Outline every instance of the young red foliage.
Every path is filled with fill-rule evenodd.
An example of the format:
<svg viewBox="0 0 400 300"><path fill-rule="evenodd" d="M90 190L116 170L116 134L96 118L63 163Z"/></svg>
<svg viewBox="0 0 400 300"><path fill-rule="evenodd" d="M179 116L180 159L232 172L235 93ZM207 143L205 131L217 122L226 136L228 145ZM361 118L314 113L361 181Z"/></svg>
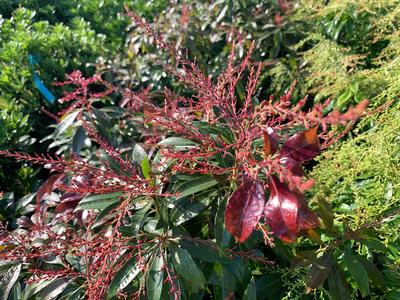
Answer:
<svg viewBox="0 0 400 300"><path fill-rule="evenodd" d="M269 226L274 234L283 241L288 242L292 242L296 240L298 233L302 230L316 227L318 223L316 215L308 208L303 196L297 191L290 190L286 184L281 182L274 176L269 176L269 185L270 197L264 209L264 214L266 222Z"/></svg>
<svg viewBox="0 0 400 300"><path fill-rule="evenodd" d="M265 204L265 195L263 186L259 181L251 180L244 183L230 196L225 213L225 225L227 230L235 237L238 242L243 242L250 236L262 215Z"/></svg>

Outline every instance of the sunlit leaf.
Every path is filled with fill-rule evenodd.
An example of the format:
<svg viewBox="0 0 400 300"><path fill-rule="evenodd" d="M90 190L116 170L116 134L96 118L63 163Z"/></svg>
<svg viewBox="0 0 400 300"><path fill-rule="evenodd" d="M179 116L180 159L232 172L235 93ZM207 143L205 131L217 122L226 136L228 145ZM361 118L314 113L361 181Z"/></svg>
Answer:
<svg viewBox="0 0 400 300"><path fill-rule="evenodd" d="M187 251L181 248L173 247L171 250L171 256L173 261L174 267L178 275L182 277L192 284L197 286L204 287L206 282L203 273L199 269L194 261Z"/></svg>
<svg viewBox="0 0 400 300"><path fill-rule="evenodd" d="M163 279L164 273L162 268L163 266L163 258L160 256L156 256L153 260L149 271L148 274L146 282L147 294L147 299L152 300L159 300L161 297L162 290L163 284Z"/></svg>
<svg viewBox="0 0 400 300"><path fill-rule="evenodd" d="M11 290L15 283L17 281L21 271L21 264L18 264L18 265L11 267L3 277L1 278L0 283L0 299L3 300L7 300Z"/></svg>
<svg viewBox="0 0 400 300"><path fill-rule="evenodd" d="M135 257L131 257L133 258L128 259L115 275L109 286L107 297L107 299L110 299L114 297L118 292L119 291L125 288L128 284L134 280L136 276L140 273L141 269L137 264L137 258Z"/></svg>
<svg viewBox="0 0 400 300"><path fill-rule="evenodd" d="M238 242L244 242L251 234L262 215L265 203L265 196L264 189L261 183L255 180L251 180L242 184L230 197L225 212L225 225L227 230L235 237Z"/></svg>
<svg viewBox="0 0 400 300"><path fill-rule="evenodd" d="M206 176L196 176L198 177L193 177L193 178L184 182L178 186L176 188L174 192L179 193L179 196L177 196L177 199L179 199L193 194L207 189L218 184L218 182L214 177Z"/></svg>
<svg viewBox="0 0 400 300"><path fill-rule="evenodd" d="M290 190L286 184L281 182L274 176L269 176L269 183L270 197L265 207L264 214L267 223L275 235L286 242L292 242L296 240L298 232L303 229L310 229L317 226L317 219L315 215L308 207L303 197L300 193Z"/></svg>
<svg viewBox="0 0 400 300"><path fill-rule="evenodd" d="M284 143L280 152L282 157L289 157L299 162L303 162L312 159L317 156L321 152L321 148L317 132L318 126L310 129L296 134L291 137Z"/></svg>
<svg viewBox="0 0 400 300"><path fill-rule="evenodd" d="M267 129L263 131L264 141L264 153L267 157L268 156L275 153L277 149L278 145L278 138L276 134L272 128L268 127Z"/></svg>
<svg viewBox="0 0 400 300"><path fill-rule="evenodd" d="M93 195L89 195L82 199L79 203L75 210L75 211L79 210L90 209L103 209L114 203L119 201L122 194L121 192L117 192L115 193L107 194Z"/></svg>

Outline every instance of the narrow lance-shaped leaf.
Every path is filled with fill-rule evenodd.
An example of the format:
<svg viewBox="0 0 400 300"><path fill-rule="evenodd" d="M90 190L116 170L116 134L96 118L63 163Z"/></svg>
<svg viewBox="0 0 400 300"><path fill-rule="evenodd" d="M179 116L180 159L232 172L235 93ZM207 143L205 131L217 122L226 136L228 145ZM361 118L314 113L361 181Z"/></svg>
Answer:
<svg viewBox="0 0 400 300"><path fill-rule="evenodd" d="M317 156L321 152L321 148L317 132L318 126L310 129L296 134L289 138L284 144L281 149L280 153L282 157L288 157L293 159L301 163L302 162L312 159Z"/></svg>
<svg viewBox="0 0 400 300"><path fill-rule="evenodd" d="M175 270L179 276L184 277L189 283L190 281L193 285L197 285L201 287L204 287L206 283L206 280L203 274L199 269L194 261L187 251L181 248L175 247L171 249L171 255Z"/></svg>
<svg viewBox="0 0 400 300"><path fill-rule="evenodd" d="M13 286L18 279L19 276L21 271L21 264L20 264L10 268L2 278L1 277L0 284L0 300L6 300L8 297Z"/></svg>
<svg viewBox="0 0 400 300"><path fill-rule="evenodd" d="M162 267L163 269L163 259L161 255L159 256L154 257L152 262L151 267L148 273L146 283L147 292L147 296L149 300L157 300L161 298L162 289L163 285L163 279L164 273Z"/></svg>
<svg viewBox="0 0 400 300"><path fill-rule="evenodd" d="M225 225L227 230L235 237L238 242L244 242L251 234L262 215L265 204L265 196L264 189L260 182L254 180L243 183L229 198L225 213Z"/></svg>

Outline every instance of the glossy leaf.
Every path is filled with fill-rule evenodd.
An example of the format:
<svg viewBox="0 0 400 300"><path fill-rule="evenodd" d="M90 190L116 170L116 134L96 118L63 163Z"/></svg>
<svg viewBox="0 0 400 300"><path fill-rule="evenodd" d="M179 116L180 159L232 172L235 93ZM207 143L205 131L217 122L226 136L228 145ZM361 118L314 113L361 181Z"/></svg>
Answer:
<svg viewBox="0 0 400 300"><path fill-rule="evenodd" d="M119 291L125 288L128 284L134 280L136 276L140 273L141 269L137 266L137 258L135 257L131 257L133 258L128 259L115 275L109 286L108 294L107 295L107 299L112 299L118 292Z"/></svg>
<svg viewBox="0 0 400 300"><path fill-rule="evenodd" d="M36 295L37 299L50 300L56 299L70 283L73 280L69 278L57 278L48 285L43 289Z"/></svg>
<svg viewBox="0 0 400 300"><path fill-rule="evenodd" d="M3 277L1 278L0 283L0 299L2 300L6 300L10 294L11 290L15 283L17 281L21 271L21 264L18 264L18 265L11 267Z"/></svg>
<svg viewBox="0 0 400 300"><path fill-rule="evenodd" d="M76 208L75 211L79 210L90 209L103 209L114 203L119 201L122 194L121 192L117 192L115 193L107 194L93 195L89 195L82 199Z"/></svg>
<svg viewBox="0 0 400 300"><path fill-rule="evenodd" d="M317 156L321 152L321 148L317 132L318 126L310 129L296 134L289 138L284 144L281 149L280 153L282 157L289 157L301 163L302 162L312 159Z"/></svg>
<svg viewBox="0 0 400 300"><path fill-rule="evenodd" d="M209 207L210 203L215 197L216 192L210 193L206 192L200 194L195 200L191 197L187 197L179 199L174 205L174 207L171 211L171 218L176 226L181 224L193 218Z"/></svg>
<svg viewBox="0 0 400 300"><path fill-rule="evenodd" d="M204 288L206 281L203 274L199 269L194 261L187 251L181 248L175 247L171 249L171 256L173 261L174 267L178 275L185 279L190 283Z"/></svg>
<svg viewBox="0 0 400 300"><path fill-rule="evenodd" d="M146 152L142 147L137 144L134 147L132 157L133 155L133 161L134 161L141 167L141 171L143 175L146 179L150 179L151 177L151 165Z"/></svg>
<svg viewBox="0 0 400 300"><path fill-rule="evenodd" d="M269 176L270 193L270 197L265 207L264 214L267 223L275 235L285 242L291 242L295 241L300 230L313 228L317 226L317 219L315 215L308 207L302 195L297 192L291 191L286 184L281 182L274 176Z"/></svg>
<svg viewBox="0 0 400 300"><path fill-rule="evenodd" d="M57 135L59 135L68 129L74 122L76 118L81 111L82 110L76 110L63 117L61 121L58 125L57 130Z"/></svg>
<svg viewBox="0 0 400 300"><path fill-rule="evenodd" d="M158 143L158 145L163 146L172 147L176 150L179 151L183 151L191 149L197 147L197 144L194 142L190 140L180 137L169 137L165 139Z"/></svg>
<svg viewBox="0 0 400 300"><path fill-rule="evenodd" d="M38 203L42 200L45 195L50 195L53 190L54 190L56 185L64 176L64 174L55 174L51 176L50 176L48 180L39 188L36 194L36 199Z"/></svg>
<svg viewBox="0 0 400 300"><path fill-rule="evenodd" d="M232 260L220 254L218 250L217 245L210 241L199 241L187 239L182 239L180 242L181 247L186 250L187 250L190 255L202 261L213 263L220 262L228 262Z"/></svg>
<svg viewBox="0 0 400 300"><path fill-rule="evenodd" d="M267 129L263 131L264 141L264 153L267 157L268 156L275 153L277 151L278 143L278 138L276 134L272 128L268 127Z"/></svg>
<svg viewBox="0 0 400 300"><path fill-rule="evenodd" d="M265 204L265 195L263 186L260 182L252 180L244 183L230 196L225 212L225 228L235 237L238 242L244 242L251 234L262 215Z"/></svg>
<svg viewBox="0 0 400 300"><path fill-rule="evenodd" d="M185 181L176 188L175 192L180 194L177 197L177 199L180 199L201 191L205 190L218 184L218 182L214 177L206 176L199 176L197 177L193 177L193 179Z"/></svg>
<svg viewBox="0 0 400 300"><path fill-rule="evenodd" d="M146 282L147 294L147 299L152 300L159 300L161 297L162 290L163 284L163 279L164 273L162 269L163 267L163 260L161 256L156 256L153 260L149 271L148 274Z"/></svg>

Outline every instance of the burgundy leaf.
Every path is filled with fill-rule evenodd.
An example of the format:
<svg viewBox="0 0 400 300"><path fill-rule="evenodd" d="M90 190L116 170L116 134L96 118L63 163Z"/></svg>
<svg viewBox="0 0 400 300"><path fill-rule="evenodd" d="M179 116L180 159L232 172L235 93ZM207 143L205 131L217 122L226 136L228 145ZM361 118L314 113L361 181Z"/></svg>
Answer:
<svg viewBox="0 0 400 300"><path fill-rule="evenodd" d="M295 176L301 177L304 176L304 172L299 162L294 159L290 157L282 157L280 160L281 164L287 168L291 173L294 177Z"/></svg>
<svg viewBox="0 0 400 300"><path fill-rule="evenodd" d="M75 193L66 193L61 197L60 202L57 206L54 211L55 214L65 214L69 212L74 210L79 203L83 196L79 194Z"/></svg>
<svg viewBox="0 0 400 300"><path fill-rule="evenodd" d="M270 127L267 128L267 129L263 131L264 139L264 152L266 156L268 156L275 153L277 151L278 143L278 137L274 130Z"/></svg>
<svg viewBox="0 0 400 300"><path fill-rule="evenodd" d="M301 163L305 161L309 160L317 156L320 152L321 148L317 132L318 127L315 127L308 130L301 132L294 135L287 140L282 147L280 154L284 157L288 157L293 159Z"/></svg>
<svg viewBox="0 0 400 300"><path fill-rule="evenodd" d="M42 199L46 194L49 195L50 195L53 190L54 190L56 185L64 176L64 174L55 174L51 176L50 176L48 180L38 189L36 196L36 200L38 204L39 204Z"/></svg>
<svg viewBox="0 0 400 300"><path fill-rule="evenodd" d="M253 180L244 183L230 196L225 213L225 225L227 230L235 237L238 242L243 242L250 236L259 220L262 215L265 204L265 195L263 187L260 182Z"/></svg>
<svg viewBox="0 0 400 300"><path fill-rule="evenodd" d="M302 195L297 191L290 190L286 184L281 182L274 176L269 176L270 193L270 197L264 209L264 214L266 222L277 237L286 242L292 242L296 240L298 232L303 229L309 229L317 226L317 219L315 215L308 207Z"/></svg>

